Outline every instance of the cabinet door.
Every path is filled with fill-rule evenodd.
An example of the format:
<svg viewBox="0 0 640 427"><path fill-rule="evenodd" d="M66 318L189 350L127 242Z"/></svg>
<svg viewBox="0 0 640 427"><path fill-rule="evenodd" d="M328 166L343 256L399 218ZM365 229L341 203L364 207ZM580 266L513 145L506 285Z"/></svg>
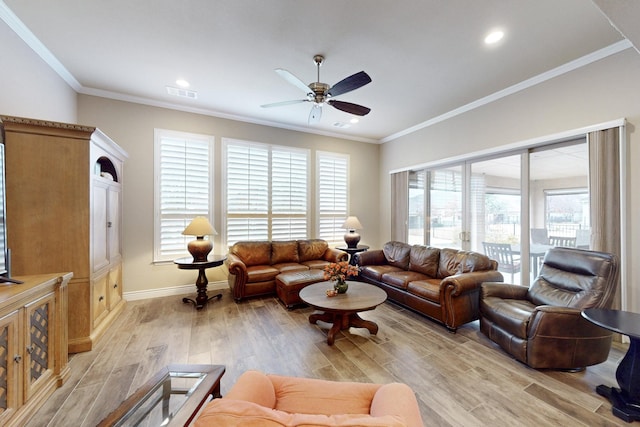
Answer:
<svg viewBox="0 0 640 427"><path fill-rule="evenodd" d="M112 262L120 257L121 253L120 239L121 209L120 197L121 197L120 187L114 184L109 187L108 194L108 202L107 234L109 253L109 261Z"/></svg>
<svg viewBox="0 0 640 427"><path fill-rule="evenodd" d="M114 308L122 299L122 288L121 284L122 272L122 268L120 262L111 269L109 273L108 290L109 295L108 302L108 309L110 310Z"/></svg>
<svg viewBox="0 0 640 427"><path fill-rule="evenodd" d="M99 324L108 313L107 304L108 271L105 272L92 280L92 305L93 327L97 327Z"/></svg>
<svg viewBox="0 0 640 427"><path fill-rule="evenodd" d="M18 407L22 404L22 400L19 386L22 376L21 368L25 362L18 352L20 350L19 339L19 320L18 311L15 311L4 317L0 318L0 425L5 425L7 420L13 415Z"/></svg>
<svg viewBox="0 0 640 427"><path fill-rule="evenodd" d="M108 193L108 186L96 178L93 182L93 201L91 218L92 220L92 255L93 273L109 264L107 248L107 229L108 219L107 215Z"/></svg>
<svg viewBox="0 0 640 427"><path fill-rule="evenodd" d="M24 307L28 326L25 339L26 346L24 370L25 380L25 399L29 399L42 386L46 384L53 374L53 370L55 365L54 353L50 344L55 342L55 294L52 292Z"/></svg>

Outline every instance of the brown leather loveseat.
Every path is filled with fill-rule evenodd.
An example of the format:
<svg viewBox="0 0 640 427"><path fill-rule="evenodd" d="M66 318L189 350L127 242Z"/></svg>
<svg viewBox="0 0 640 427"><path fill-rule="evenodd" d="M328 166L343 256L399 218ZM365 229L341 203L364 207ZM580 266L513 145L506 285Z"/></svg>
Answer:
<svg viewBox="0 0 640 427"><path fill-rule="evenodd" d="M313 269L322 270L328 263L344 261L348 259L348 253L329 247L326 241L319 239L311 239L309 240L279 241L243 241L235 243L230 249L225 262L229 272L228 281L234 300L239 301L246 297L276 294L276 276L282 273L305 271Z"/></svg>
<svg viewBox="0 0 640 427"><path fill-rule="evenodd" d="M385 244L382 250L374 250L356 254L355 261L360 266L359 280L379 286L387 292L389 300L414 310L444 324L450 331L454 331L461 325L479 318L479 295L481 282L502 282L503 276L497 269L497 262L480 253L450 249L442 249L393 241Z"/></svg>

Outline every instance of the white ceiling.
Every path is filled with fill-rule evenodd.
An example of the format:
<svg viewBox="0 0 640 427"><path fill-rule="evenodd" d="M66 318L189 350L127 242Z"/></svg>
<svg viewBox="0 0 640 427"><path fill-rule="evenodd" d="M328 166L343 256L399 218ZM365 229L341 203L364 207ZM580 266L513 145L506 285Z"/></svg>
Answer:
<svg viewBox="0 0 640 427"><path fill-rule="evenodd" d="M320 1L294 0L88 0L0 0L0 16L56 68L78 92L197 112L210 115L373 142L384 141L505 94L631 46L593 2L584 0L328 0ZM285 68L308 84L317 80L313 55L323 54L327 58L320 71L321 81L332 84L362 69L372 77L372 83L335 99L369 106L373 111L350 128L337 128L334 123L347 123L352 116L326 105L320 124L308 127L309 102L264 110L261 104L304 98L300 90L276 75L274 68ZM165 86L174 86L177 78L187 79L199 97L195 100L167 95ZM593 0L630 23L637 22L637 2L634 6L635 19L616 4L631 5L631 0ZM506 38L490 48L482 42L485 35L493 28L502 28ZM29 41L29 32L37 37Z"/></svg>

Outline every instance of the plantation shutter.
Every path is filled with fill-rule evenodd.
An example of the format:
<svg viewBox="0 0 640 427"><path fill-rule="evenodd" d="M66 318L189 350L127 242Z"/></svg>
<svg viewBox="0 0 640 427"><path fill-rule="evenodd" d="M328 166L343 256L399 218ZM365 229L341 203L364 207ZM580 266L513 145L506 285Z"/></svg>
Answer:
<svg viewBox="0 0 640 427"><path fill-rule="evenodd" d="M308 238L308 151L233 140L227 140L225 145L226 149L226 178L227 182L226 203L226 232L227 246L242 240L290 240Z"/></svg>
<svg viewBox="0 0 640 427"><path fill-rule="evenodd" d="M307 193L308 189L307 180L307 155L303 152L296 152L275 148L272 151L271 193L272 207L272 221L271 240L285 240L304 239L308 236L307 227Z"/></svg>
<svg viewBox="0 0 640 427"><path fill-rule="evenodd" d="M156 241L155 256L155 261L171 260L187 254L186 245L193 237L180 234L195 216L201 216L210 217L210 145L212 140L204 136L200 137L176 136L171 133L160 133L159 142L157 148L158 185L157 218L159 223L156 229L157 237Z"/></svg>
<svg viewBox="0 0 640 427"><path fill-rule="evenodd" d="M340 154L318 152L317 157L318 214L318 232L319 238L326 240L329 244L337 244L344 243L343 237L346 231L341 227L348 215L348 157Z"/></svg>

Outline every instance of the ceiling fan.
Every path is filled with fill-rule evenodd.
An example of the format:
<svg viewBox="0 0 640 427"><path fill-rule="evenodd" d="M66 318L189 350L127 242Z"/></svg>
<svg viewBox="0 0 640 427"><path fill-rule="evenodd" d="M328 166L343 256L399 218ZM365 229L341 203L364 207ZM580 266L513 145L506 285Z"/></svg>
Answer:
<svg viewBox="0 0 640 427"><path fill-rule="evenodd" d="M313 59L317 67L317 81L307 85L287 70L279 68L275 69L275 72L287 81L302 90L306 93L306 98L297 100L285 101L262 105L260 107L267 108L276 107L305 102L313 102L314 104L311 110L308 121L309 124L314 124L319 122L322 114L322 106L326 103L340 110L359 116L364 116L370 112L370 108L365 107L357 104L336 100L332 98L357 89L373 81L366 72L361 71L345 78L332 86L325 83L320 82L320 67L324 60L324 56L320 55L315 55Z"/></svg>

